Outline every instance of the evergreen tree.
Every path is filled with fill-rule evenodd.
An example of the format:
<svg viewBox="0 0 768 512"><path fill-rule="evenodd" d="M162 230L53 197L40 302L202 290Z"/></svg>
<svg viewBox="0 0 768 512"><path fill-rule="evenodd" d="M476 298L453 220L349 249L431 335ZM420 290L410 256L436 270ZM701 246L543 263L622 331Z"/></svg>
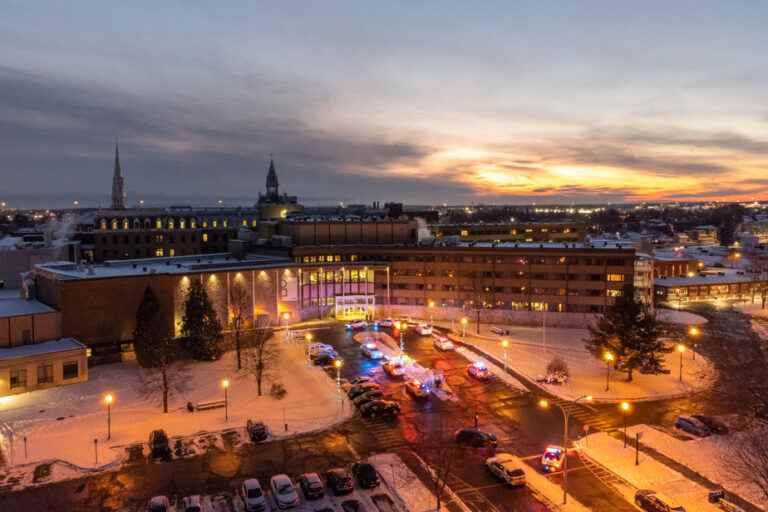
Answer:
<svg viewBox="0 0 768 512"><path fill-rule="evenodd" d="M182 332L189 342L192 356L199 360L216 360L224 354L221 339L222 328L203 284L197 279L192 281L184 307L184 312L182 322Z"/></svg>
<svg viewBox="0 0 768 512"><path fill-rule="evenodd" d="M606 353L613 353L615 369L627 372L627 381L632 381L635 369L643 374L653 374L666 373L663 355L672 351L672 347L666 345L660 338L663 328L646 305L636 299L632 285L626 285L622 294L598 319L594 325L589 326L590 337L586 340L586 349L595 357L603 360Z"/></svg>
<svg viewBox="0 0 768 512"><path fill-rule="evenodd" d="M153 366L152 359L152 345L155 341L156 322L158 321L159 303L157 296L149 285L145 290L143 298L137 310L135 328L133 335L133 341L134 349L138 363L143 367L148 367Z"/></svg>

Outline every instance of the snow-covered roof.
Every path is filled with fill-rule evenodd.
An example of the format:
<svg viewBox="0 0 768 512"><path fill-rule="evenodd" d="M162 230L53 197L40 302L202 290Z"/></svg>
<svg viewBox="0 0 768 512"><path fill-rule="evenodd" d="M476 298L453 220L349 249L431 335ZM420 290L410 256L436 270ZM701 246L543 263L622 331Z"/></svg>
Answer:
<svg viewBox="0 0 768 512"><path fill-rule="evenodd" d="M658 278L654 280L654 285L663 287L682 286L716 285L727 284L747 283L755 280L747 274L741 274L734 272L723 272L724 275L716 274L710 274L696 275L692 277Z"/></svg>
<svg viewBox="0 0 768 512"><path fill-rule="evenodd" d="M608 250L623 249L634 249L634 244L627 241L620 241L613 240L609 241L589 242L591 243L582 242L502 242L459 242L454 246L461 247L488 248L515 248L546 249L604 249Z"/></svg>
<svg viewBox="0 0 768 512"><path fill-rule="evenodd" d="M10 360L62 352L77 350L85 350L86 346L80 342L72 338L61 338L63 339L54 340L40 343L24 345L10 348L0 348L0 362Z"/></svg>
<svg viewBox="0 0 768 512"><path fill-rule="evenodd" d="M42 314L55 312L55 310L39 301L30 299L30 300L19 297L7 298L0 298L0 318L19 316Z"/></svg>

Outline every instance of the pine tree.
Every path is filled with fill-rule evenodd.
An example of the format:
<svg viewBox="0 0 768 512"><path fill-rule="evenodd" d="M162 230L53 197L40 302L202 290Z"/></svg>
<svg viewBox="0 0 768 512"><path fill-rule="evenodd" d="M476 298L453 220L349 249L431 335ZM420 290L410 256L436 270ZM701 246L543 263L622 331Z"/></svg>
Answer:
<svg viewBox="0 0 768 512"><path fill-rule="evenodd" d="M627 373L627 381L633 381L633 372L636 370L643 374L653 374L666 373L663 355L672 351L672 347L665 344L661 339L662 327L646 305L636 299L632 285L627 285L620 296L598 319L594 325L589 326L590 337L586 341L585 348L595 357L603 360L608 352L613 355L615 368Z"/></svg>
<svg viewBox="0 0 768 512"><path fill-rule="evenodd" d="M152 344L156 341L154 338L157 319L160 307L158 299L152 288L148 286L145 290L143 298L136 312L136 324L133 336L134 351L138 362L142 367L148 367L153 365L152 360Z"/></svg>
<svg viewBox="0 0 768 512"><path fill-rule="evenodd" d="M192 280L184 308L184 313L182 321L182 333L188 339L192 355L195 359L212 361L219 358L224 354L221 339L222 328L205 288L199 280Z"/></svg>

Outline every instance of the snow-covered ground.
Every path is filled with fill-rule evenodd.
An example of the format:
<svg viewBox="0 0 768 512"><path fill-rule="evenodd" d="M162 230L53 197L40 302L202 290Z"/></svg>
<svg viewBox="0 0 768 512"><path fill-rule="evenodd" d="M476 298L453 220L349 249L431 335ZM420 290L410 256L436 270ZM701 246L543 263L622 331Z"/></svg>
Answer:
<svg viewBox="0 0 768 512"><path fill-rule="evenodd" d="M565 385L545 385L546 389L553 394L569 400L585 395L592 395L595 401L614 402L625 400L637 401L662 399L683 396L705 389L711 385L715 375L714 368L708 360L700 355L693 359L693 354L689 351L683 354L683 383L679 382L679 353L675 352L666 355L666 367L671 370L671 374L653 375L642 375L636 372L632 383L625 382L625 374L611 370L609 391L605 392L606 380L606 364L594 358L584 348L584 340L589 332L585 329L577 329L504 326L510 333L503 336L493 333L490 325L481 325L481 336L474 335L474 325L469 329L467 338L456 337L503 362L505 349L501 345L501 339L509 340L509 345L506 349L508 366L532 381L545 374L548 363L556 356L560 356L568 365L571 377Z"/></svg>
<svg viewBox="0 0 768 512"><path fill-rule="evenodd" d="M733 447L743 442L744 432L737 432L726 436L714 435L704 438L696 438L689 440L682 440L672 436L667 433L646 425L640 424L628 428L628 436L634 438L636 432L642 432L641 443L650 447L712 481L717 483L727 490L756 505L764 502L761 490L752 483L740 479L726 461L733 457Z"/></svg>
<svg viewBox="0 0 768 512"><path fill-rule="evenodd" d="M405 464L396 454L384 453L369 457L368 461L373 464L384 481L386 486L398 496L404 508L411 512L434 512L436 505L435 496ZM445 507L441 507L441 512L446 510Z"/></svg>
<svg viewBox="0 0 768 512"><path fill-rule="evenodd" d="M85 383L39 391L4 398L0 404L0 416L5 428L3 437L9 454L9 432L13 431L15 464L21 464L50 459L61 459L84 468L97 467L119 460L126 455L125 446L137 443L146 443L151 430L163 428L171 437L190 435L204 431L212 432L236 428L242 439L247 439L243 430L248 418L264 421L278 437L327 427L352 414L352 407L320 368L308 365L302 344L286 343L281 341L278 345L281 351L278 381L284 384L287 394L281 401L269 396L269 385L264 385L263 396L257 396L255 379L250 375L236 370L235 353L228 353L219 361L208 363L191 363L184 379L185 390L170 401L169 414L163 414L158 397L147 397L138 366L132 362L94 367L90 373L90 380ZM185 407L188 401L194 403L224 400L222 382L228 380L228 421L223 408L189 413ZM107 440L107 408L103 398L108 394L113 394L111 440ZM221 437L217 440L198 435L195 449L202 449L206 443L221 443ZM98 439L98 463L95 458L94 439ZM24 438L27 445L27 456L24 451Z"/></svg>
<svg viewBox="0 0 768 512"><path fill-rule="evenodd" d="M639 456L639 465L635 465L635 450L631 444L624 448L621 440L614 438L603 432L588 435L575 443L578 449L586 456L605 467L625 480L636 489L649 489L662 493L679 501L687 511L704 512L721 510L719 507L708 502L708 490L700 485L687 479L679 473L641 452ZM626 497L630 502L634 500L634 491L628 488Z"/></svg>
<svg viewBox="0 0 768 512"><path fill-rule="evenodd" d="M699 315L689 312L663 308L656 308L655 312L658 319L661 321L669 323L687 325L701 325L707 323L707 319Z"/></svg>

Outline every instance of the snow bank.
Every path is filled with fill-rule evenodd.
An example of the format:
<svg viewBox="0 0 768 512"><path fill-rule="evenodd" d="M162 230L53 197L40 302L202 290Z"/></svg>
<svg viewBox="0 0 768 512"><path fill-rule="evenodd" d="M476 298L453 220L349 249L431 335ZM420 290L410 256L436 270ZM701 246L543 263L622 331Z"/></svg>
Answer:
<svg viewBox="0 0 768 512"><path fill-rule="evenodd" d="M386 453L370 456L367 461L375 466L378 472L391 492L399 497L405 507L411 512L435 512L436 499L434 495L396 454ZM443 505L440 512L448 511ZM464 505L459 499L458 504ZM467 510L465 505L463 510Z"/></svg>

